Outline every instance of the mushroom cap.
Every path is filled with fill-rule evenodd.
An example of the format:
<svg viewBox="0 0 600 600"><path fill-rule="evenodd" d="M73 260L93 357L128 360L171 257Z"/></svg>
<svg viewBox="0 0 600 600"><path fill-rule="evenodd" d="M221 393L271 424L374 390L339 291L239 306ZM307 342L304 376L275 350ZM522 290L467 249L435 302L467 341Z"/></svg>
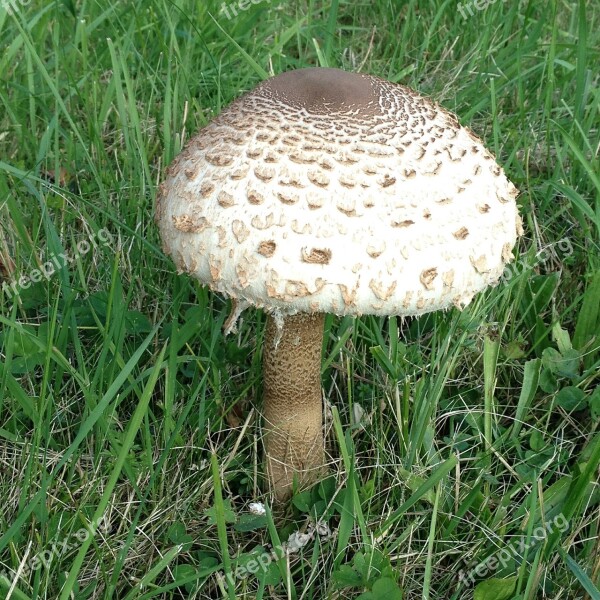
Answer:
<svg viewBox="0 0 600 600"><path fill-rule="evenodd" d="M213 289L242 302L284 315L300 312L323 312L341 315L415 315L455 305L463 308L477 292L498 281L522 228L515 200L518 192L480 140L451 113L407 87L372 76L322 68L309 68L284 73L265 81L238 99L193 137L171 165L158 193L156 216L165 250L180 268Z"/></svg>

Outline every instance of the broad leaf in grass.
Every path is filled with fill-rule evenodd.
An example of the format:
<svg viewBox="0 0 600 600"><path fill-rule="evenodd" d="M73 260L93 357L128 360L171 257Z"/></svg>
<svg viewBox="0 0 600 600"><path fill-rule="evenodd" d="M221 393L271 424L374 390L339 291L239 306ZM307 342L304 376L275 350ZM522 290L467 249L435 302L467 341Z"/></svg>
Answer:
<svg viewBox="0 0 600 600"><path fill-rule="evenodd" d="M190 546L191 547L193 540L192 536L187 533L185 526L182 522L177 521L170 525L167 531L167 535L170 541L175 544L183 544L188 550Z"/></svg>
<svg viewBox="0 0 600 600"><path fill-rule="evenodd" d="M562 353L553 348L549 347L544 349L542 356L542 363L545 368L549 370L557 377L567 377L571 379L577 378L579 375L581 358L581 354L575 349L565 349Z"/></svg>
<svg viewBox="0 0 600 600"><path fill-rule="evenodd" d="M183 581L195 575L197 571L193 565L187 564L178 564L173 567L173 577L175 582L179 581L179 580ZM186 582L185 587L186 591L190 593L193 592L198 585L197 581Z"/></svg>
<svg viewBox="0 0 600 600"><path fill-rule="evenodd" d="M586 395L584 391L574 386L568 386L561 389L556 396L556 401L558 405L567 411L574 411L581 410L586 407Z"/></svg>
<svg viewBox="0 0 600 600"><path fill-rule="evenodd" d="M400 468L399 473L407 487L411 492L415 492L428 480L424 477L422 477L411 472L406 469ZM434 489L429 489L422 497L422 499L433 505L435 498Z"/></svg>
<svg viewBox="0 0 600 600"><path fill-rule="evenodd" d="M493 578L480 582L476 587L474 593L474 600L511 600L514 594L517 580L516 576L505 578L506 579Z"/></svg>
<svg viewBox="0 0 600 600"><path fill-rule="evenodd" d="M295 507L303 513L309 513L310 509L312 503L311 498L312 495L310 490L305 490L305 491L298 493L293 496L292 502Z"/></svg>
<svg viewBox="0 0 600 600"><path fill-rule="evenodd" d="M15 327L14 331L10 335L8 330L5 332L0 329L0 345L7 344L9 338L12 342L10 349L12 354L20 356L29 356L41 351L39 343L46 343L46 338L40 335L40 342L36 343L36 338L38 338L37 331L35 327L28 325L23 325L19 328Z"/></svg>
<svg viewBox="0 0 600 600"><path fill-rule="evenodd" d="M595 388L592 394L588 398L588 402L591 414L593 420L600 420L600 385Z"/></svg>
<svg viewBox="0 0 600 600"><path fill-rule="evenodd" d="M234 524L234 529L239 532L248 532L267 527L267 519L266 515L241 514L238 519L237 523Z"/></svg>
<svg viewBox="0 0 600 600"><path fill-rule="evenodd" d="M531 449L537 452L541 451L544 448L545 444L543 433L537 429L533 429L530 436L529 443Z"/></svg>
<svg viewBox="0 0 600 600"><path fill-rule="evenodd" d="M562 355L554 348L549 347L544 349L542 353L542 363L545 368L550 370L554 374L558 374L561 368L563 359Z"/></svg>
<svg viewBox="0 0 600 600"><path fill-rule="evenodd" d="M145 334L152 330L152 324L146 315L138 311L132 310L126 312L125 320L126 322L126 331L131 334Z"/></svg>
<svg viewBox="0 0 600 600"><path fill-rule="evenodd" d="M334 477L328 477L321 481L316 487L320 498L321 498L327 502L331 501L336 491L336 482Z"/></svg>
<svg viewBox="0 0 600 600"><path fill-rule="evenodd" d="M564 354L565 351L571 349L572 345L568 331L565 329L561 328L560 323L556 322L552 329L552 336L558 347L559 351Z"/></svg>
<svg viewBox="0 0 600 600"><path fill-rule="evenodd" d="M350 565L346 564L341 566L332 574L337 588L358 587L362 586L364 580Z"/></svg>
<svg viewBox="0 0 600 600"><path fill-rule="evenodd" d="M354 567L362 576L364 581L376 579L382 576L390 576L393 572L389 559L378 549L369 549L363 552L358 552L353 559Z"/></svg>
<svg viewBox="0 0 600 600"><path fill-rule="evenodd" d="M561 355L562 359L559 370L557 374L572 379L577 379L580 375L581 356L580 352L574 349L566 349Z"/></svg>
<svg viewBox="0 0 600 600"><path fill-rule="evenodd" d="M0 330L0 349L8 346L8 341L12 342L9 349L13 356L11 363L11 373L14 375L22 375L30 372L45 363L46 359L46 351L48 332L48 325L44 323L38 328L27 325L14 329L14 331L5 333Z"/></svg>
<svg viewBox="0 0 600 600"><path fill-rule="evenodd" d="M195 556L200 570L206 570L215 567L221 563L218 558L210 553L203 551L196 551Z"/></svg>
<svg viewBox="0 0 600 600"><path fill-rule="evenodd" d="M516 340L511 340L502 350L504 355L507 359L511 360L515 360L523 358L526 356L526 352L523 350L523 346Z"/></svg>
<svg viewBox="0 0 600 600"><path fill-rule="evenodd" d="M539 383L539 387L545 392L549 394L556 392L558 388L558 383L556 375L548 368L544 368L540 375Z"/></svg>
<svg viewBox="0 0 600 600"><path fill-rule="evenodd" d="M379 579L389 579L394 582L394 572L389 560L381 551L371 548L367 548L366 550L357 552L354 557L351 566L347 564L340 566L338 570L334 572L333 577L338 588L351 587L359 587L371 589Z"/></svg>
<svg viewBox="0 0 600 600"><path fill-rule="evenodd" d="M275 562L271 562L268 566L264 572L264 576L258 575L259 579L263 581L265 585L276 586L280 583L281 579L281 574L278 566Z"/></svg>
<svg viewBox="0 0 600 600"><path fill-rule="evenodd" d="M46 352L40 352L38 353L34 353L25 357L19 357L13 358L11 365L11 373L16 376L23 375L31 372L45 363L46 357Z"/></svg>
<svg viewBox="0 0 600 600"><path fill-rule="evenodd" d="M223 502L224 507L225 523L232 523L236 522L236 515L233 509L231 504L231 500L225 499ZM209 517L209 523L214 526L217 522L217 514L216 507L212 506L204 511L205 516Z"/></svg>
<svg viewBox="0 0 600 600"><path fill-rule="evenodd" d="M402 600L403 596L402 590L392 577L384 577L377 580L373 585L371 591L361 594L356 600Z"/></svg>

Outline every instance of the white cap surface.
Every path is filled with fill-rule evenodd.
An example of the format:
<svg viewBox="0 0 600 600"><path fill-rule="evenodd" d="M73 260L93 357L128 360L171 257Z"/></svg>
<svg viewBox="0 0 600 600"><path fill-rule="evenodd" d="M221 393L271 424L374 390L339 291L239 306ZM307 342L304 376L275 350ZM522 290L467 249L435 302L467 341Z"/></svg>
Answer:
<svg viewBox="0 0 600 600"><path fill-rule="evenodd" d="M268 80L234 102L195 136L172 164L158 194L156 216L164 246L179 268L216 290L242 302L284 315L300 312L321 312L339 314L415 315L454 305L464 307L477 292L498 281L522 227L515 201L517 191L482 143L470 130L460 125L454 115L406 87L372 76L315 68L288 72Z"/></svg>

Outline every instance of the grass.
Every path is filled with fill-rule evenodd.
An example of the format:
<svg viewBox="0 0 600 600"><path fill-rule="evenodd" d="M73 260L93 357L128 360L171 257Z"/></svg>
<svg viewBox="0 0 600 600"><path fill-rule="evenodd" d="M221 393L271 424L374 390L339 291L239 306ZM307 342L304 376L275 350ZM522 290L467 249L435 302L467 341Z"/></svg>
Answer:
<svg viewBox="0 0 600 600"><path fill-rule="evenodd" d="M70 0L22 3L15 0L0 7L0 272L0 418L0 598L42 598L304 598L420 598L467 599L600 598L599 486L600 350L600 131L600 10L596 2L496 2L464 20L453 1L302 2L263 1L227 20L216 2L183 0ZM263 490L260 427L261 349L264 315L247 310L236 336L222 337L229 304L182 275L162 253L152 216L156 184L186 139L237 96L270 74L308 65L334 66L376 74L414 87L445 105L481 135L519 189L526 233L505 279L466 308L404 321L394 318L327 318L323 360L331 476L283 508L273 507ZM295 553L278 552L295 531L308 543ZM249 502L266 502L266 515L251 514Z"/></svg>

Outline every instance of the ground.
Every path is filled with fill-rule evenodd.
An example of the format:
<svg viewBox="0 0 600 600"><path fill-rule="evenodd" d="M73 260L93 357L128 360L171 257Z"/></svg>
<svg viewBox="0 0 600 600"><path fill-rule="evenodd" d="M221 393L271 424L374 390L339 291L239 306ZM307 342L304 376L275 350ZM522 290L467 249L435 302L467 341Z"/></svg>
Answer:
<svg viewBox="0 0 600 600"><path fill-rule="evenodd" d="M600 574L599 512L600 416L600 199L599 122L600 7L597 2L453 1L322 2L315 0L239 0L223 3L187 0L1 1L0 13L0 598L39 598L267 598L598 599ZM188 138L237 96L271 74L305 66L329 66L373 74L411 86L444 105L481 136L517 187L525 232L499 285L479 296L466 308L404 321L394 318L327 318L322 377L326 409L330 478L279 508L264 491L260 425L262 313L246 310L235 336L222 336L230 304L182 274L162 252L153 216L155 194L166 167Z"/></svg>

